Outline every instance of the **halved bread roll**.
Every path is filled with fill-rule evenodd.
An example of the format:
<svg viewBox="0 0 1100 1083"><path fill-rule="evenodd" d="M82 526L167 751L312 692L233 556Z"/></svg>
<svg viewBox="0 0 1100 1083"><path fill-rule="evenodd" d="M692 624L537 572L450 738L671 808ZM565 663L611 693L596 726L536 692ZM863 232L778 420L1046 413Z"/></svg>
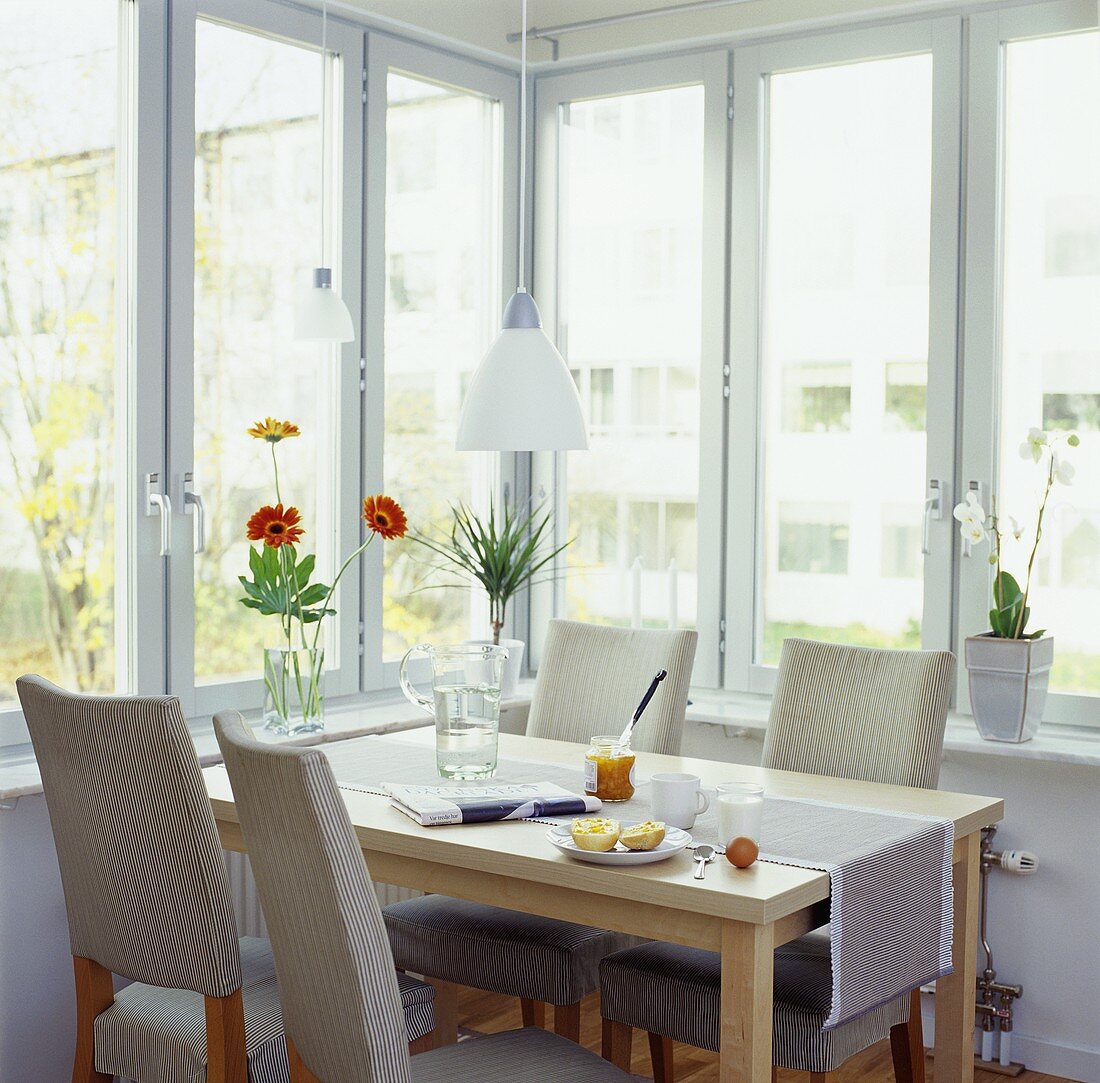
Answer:
<svg viewBox="0 0 1100 1083"><path fill-rule="evenodd" d="M611 850L620 838L620 825L618 821L607 818L592 817L575 820L572 826L572 838L577 848L589 851L604 852Z"/></svg>
<svg viewBox="0 0 1100 1083"><path fill-rule="evenodd" d="M647 821L642 823L624 828L621 833L619 841L628 849L639 851L647 851L655 849L664 840L666 833L666 826L663 822L655 821Z"/></svg>

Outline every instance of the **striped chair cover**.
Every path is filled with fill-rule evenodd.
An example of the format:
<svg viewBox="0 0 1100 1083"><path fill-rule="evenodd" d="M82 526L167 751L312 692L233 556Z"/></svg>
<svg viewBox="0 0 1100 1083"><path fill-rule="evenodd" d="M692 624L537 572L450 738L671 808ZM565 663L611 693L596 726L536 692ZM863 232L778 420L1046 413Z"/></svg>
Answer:
<svg viewBox="0 0 1100 1083"><path fill-rule="evenodd" d="M574 1004L596 989L600 960L607 954L637 942L636 938L572 923L533 916L491 906L431 895L390 905L384 912L395 958L400 968L498 993L556 1005ZM694 631L652 631L598 626L565 620L551 620L526 727L528 736L587 743L594 734L620 732L658 669L668 672L634 733L636 749L671 754L679 753L697 637Z"/></svg>
<svg viewBox="0 0 1100 1083"><path fill-rule="evenodd" d="M221 997L242 989L249 1076L252 1083L285 1083L289 1075L271 948L266 940L238 938L216 828L191 738L176 697L123 697L70 694L40 678L26 675L16 682L41 773L58 856L74 956L88 959L132 981L94 1021L96 1067L101 1072L141 1083L204 1083L207 1062L205 996ZM411 1041L432 1031L431 986L409 980L405 995Z"/></svg>
<svg viewBox="0 0 1100 1083"><path fill-rule="evenodd" d="M236 804L268 924L282 992L286 1032L309 1072L325 1083L514 1083L545 1079L573 1083L627 1083L630 1077L564 1039L539 1031L511 1032L422 1054L409 1060L396 977L382 917L353 827L327 759L320 749L268 745L254 740L235 711L215 716L215 727L233 787Z"/></svg>
<svg viewBox="0 0 1100 1083"><path fill-rule="evenodd" d="M955 679L955 656L948 652L875 649L788 638L783 645L762 760L763 767L892 784L931 787L937 785L948 706ZM720 958L714 953L665 944L646 944L609 955L600 965L602 1017L709 1050L718 1049ZM892 1026L909 1018L908 993L864 1016L825 1033L821 1028L829 1014L832 984L828 930L818 930L777 950L775 962L773 1064L784 1068L823 1073L835 1070L850 1056L887 1037Z"/></svg>

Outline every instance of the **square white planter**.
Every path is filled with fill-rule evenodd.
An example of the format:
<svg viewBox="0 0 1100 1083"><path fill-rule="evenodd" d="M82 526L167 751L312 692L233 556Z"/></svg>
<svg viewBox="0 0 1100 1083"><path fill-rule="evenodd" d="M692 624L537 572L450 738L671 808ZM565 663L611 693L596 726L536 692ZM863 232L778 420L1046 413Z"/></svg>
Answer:
<svg viewBox="0 0 1100 1083"><path fill-rule="evenodd" d="M1040 725L1047 695L1050 671L1054 655L1054 637L1045 636L1037 640L1017 640L996 638L990 632L965 639L965 659L968 671L971 707L979 734L986 740L1014 743L1022 743L1033 738Z"/></svg>

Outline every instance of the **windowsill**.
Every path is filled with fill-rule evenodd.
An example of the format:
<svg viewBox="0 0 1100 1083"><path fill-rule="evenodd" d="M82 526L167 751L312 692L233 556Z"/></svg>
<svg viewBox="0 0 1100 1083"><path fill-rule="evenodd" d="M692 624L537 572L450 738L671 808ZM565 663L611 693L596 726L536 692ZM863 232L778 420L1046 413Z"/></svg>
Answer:
<svg viewBox="0 0 1100 1083"><path fill-rule="evenodd" d="M1023 744L991 743L980 738L969 716L950 713L945 738L945 752L985 756L1100 766L1100 730L1046 723L1034 739ZM369 735L384 735L431 725L429 716L411 705L398 693L342 702L327 711L325 731L289 738L258 732L259 738L277 743L317 745ZM690 722L726 728L732 738L763 739L770 705L770 697L728 693L712 690L694 690L686 716ZM13 802L20 797L42 793L40 774L29 744L0 750L0 802ZM200 762L204 767L221 761L210 722L190 725ZM502 703L502 720L511 710L525 713L535 682L523 681L515 699Z"/></svg>

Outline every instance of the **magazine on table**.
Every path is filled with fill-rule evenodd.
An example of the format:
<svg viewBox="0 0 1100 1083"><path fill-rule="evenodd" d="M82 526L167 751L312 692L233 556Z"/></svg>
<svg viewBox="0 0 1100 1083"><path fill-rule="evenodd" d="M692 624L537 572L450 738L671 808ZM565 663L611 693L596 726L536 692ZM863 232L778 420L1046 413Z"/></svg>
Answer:
<svg viewBox="0 0 1100 1083"><path fill-rule="evenodd" d="M383 787L395 807L424 826L434 826L588 814L600 810L602 802L594 797L575 794L553 783L487 784L437 786L388 784Z"/></svg>

